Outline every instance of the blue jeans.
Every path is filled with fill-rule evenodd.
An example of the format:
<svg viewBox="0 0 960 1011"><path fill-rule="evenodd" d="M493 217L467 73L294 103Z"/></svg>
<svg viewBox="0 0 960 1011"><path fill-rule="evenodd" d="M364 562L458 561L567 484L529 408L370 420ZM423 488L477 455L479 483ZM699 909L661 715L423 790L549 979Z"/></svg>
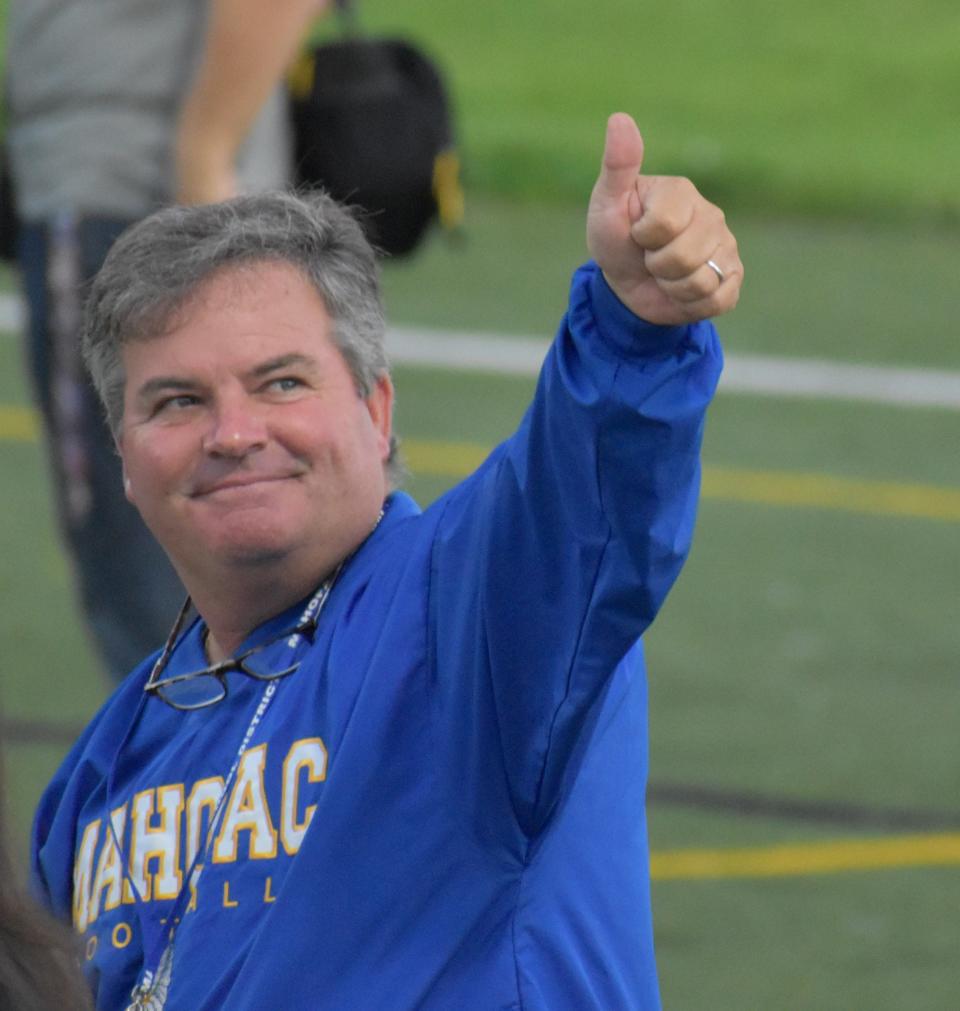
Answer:
<svg viewBox="0 0 960 1011"><path fill-rule="evenodd" d="M27 359L46 433L59 524L73 565L78 594L89 628L111 678L118 681L164 641L185 593L168 559L123 494L120 462L103 411L79 359L80 308L83 289L99 268L113 241L130 222L98 219L24 225L20 234L19 259L29 311Z"/></svg>

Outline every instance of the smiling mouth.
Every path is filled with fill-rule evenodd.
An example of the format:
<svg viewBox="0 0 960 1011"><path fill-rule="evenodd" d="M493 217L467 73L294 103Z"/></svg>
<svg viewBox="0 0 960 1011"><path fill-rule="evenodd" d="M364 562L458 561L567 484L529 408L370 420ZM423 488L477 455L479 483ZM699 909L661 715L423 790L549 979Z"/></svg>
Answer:
<svg viewBox="0 0 960 1011"><path fill-rule="evenodd" d="M240 480L230 480L203 487L193 493L193 498L202 498L225 493L240 493L259 488L265 485L278 483L284 481L293 479L294 475L285 475L279 475L251 477Z"/></svg>

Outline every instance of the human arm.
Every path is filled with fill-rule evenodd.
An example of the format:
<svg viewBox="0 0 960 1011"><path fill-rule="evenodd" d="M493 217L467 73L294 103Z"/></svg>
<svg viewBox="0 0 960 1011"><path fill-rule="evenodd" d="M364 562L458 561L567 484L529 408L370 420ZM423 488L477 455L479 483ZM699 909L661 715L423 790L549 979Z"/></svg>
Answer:
<svg viewBox="0 0 960 1011"><path fill-rule="evenodd" d="M496 749L502 756L504 777L519 824L532 836L548 817L590 714L595 712L617 664L653 619L683 565L691 543L699 489L699 453L706 409L719 377L721 354L715 330L701 315L733 306L741 272L734 242L723 224L719 231L694 188L668 180L651 186L660 218L671 215L692 231L682 243L724 259L729 289L718 295L698 293L697 281L666 294L661 264L652 256L654 274L631 229L643 216L633 204L639 160L629 118L614 117L588 220L589 247L598 261L575 274L568 311L545 361L534 400L519 429L450 501L446 535L435 553L435 626L455 621L458 626L438 642L437 670L457 669L466 644L477 643L467 673L450 686L451 706L490 716L471 718L456 752L465 755L463 777ZM722 287L710 267L703 286ZM466 605L456 613L449 602L465 595ZM675 273L668 250L660 259Z"/></svg>
<svg viewBox="0 0 960 1011"><path fill-rule="evenodd" d="M176 200L185 203L213 202L236 195L238 186L235 165L237 154L259 112L295 56L312 19L329 6L330 0L211 0L203 54L194 80L181 109L175 136Z"/></svg>

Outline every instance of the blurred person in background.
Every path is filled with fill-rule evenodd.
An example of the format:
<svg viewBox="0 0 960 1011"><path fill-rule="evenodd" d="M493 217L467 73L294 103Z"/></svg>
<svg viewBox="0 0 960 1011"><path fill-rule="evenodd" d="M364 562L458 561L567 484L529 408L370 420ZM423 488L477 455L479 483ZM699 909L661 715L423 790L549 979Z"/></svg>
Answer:
<svg viewBox="0 0 960 1011"><path fill-rule="evenodd" d="M84 1011L92 1006L89 990L80 969L81 946L74 932L54 919L34 902L19 885L22 878L11 859L6 824L6 800L2 762L2 741L0 741L0 1011Z"/></svg>
<svg viewBox="0 0 960 1011"><path fill-rule="evenodd" d="M93 640L111 678L121 679L143 655L161 643L183 592L175 572L124 496L116 449L81 363L79 348L82 288L96 272L114 239L127 225L169 202L204 203L246 192L287 185L291 178L291 144L282 78L314 18L329 5L320 0L10 0L7 25L7 144L21 233L18 256L29 313L26 358L47 436L58 519L73 566L78 594Z"/></svg>
<svg viewBox="0 0 960 1011"><path fill-rule="evenodd" d="M647 756L646 683L641 639L686 560L696 517L703 427L723 359L711 317L735 306L743 276L737 246L721 212L686 179L642 175L643 143L634 120L621 113L608 120L603 160L586 216L590 261L573 275L568 306L520 426L472 475L423 510L400 489L376 256L355 217L327 196L277 192L198 207L169 207L135 225L115 244L92 286L84 328L84 354L118 440L127 494L169 555L190 594L162 649L140 663L96 716L45 791L35 819L31 857L38 894L84 936L85 967L101 1011L131 1008L212 1011L387 1009L391 1011L651 1011L659 1006L653 943L645 811Z"/></svg>

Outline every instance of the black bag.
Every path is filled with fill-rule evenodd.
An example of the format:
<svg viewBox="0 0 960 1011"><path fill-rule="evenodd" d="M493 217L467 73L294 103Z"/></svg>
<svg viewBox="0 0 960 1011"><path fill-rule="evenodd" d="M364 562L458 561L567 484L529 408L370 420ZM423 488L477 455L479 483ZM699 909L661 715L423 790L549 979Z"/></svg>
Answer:
<svg viewBox="0 0 960 1011"><path fill-rule="evenodd" d="M463 202L447 92L437 67L418 47L399 39L353 36L314 45L295 66L288 81L295 142L296 181L301 187L321 186L337 199L363 209L369 238L379 250L392 255L404 255L417 247L433 219L449 229L457 228L463 216Z"/></svg>

